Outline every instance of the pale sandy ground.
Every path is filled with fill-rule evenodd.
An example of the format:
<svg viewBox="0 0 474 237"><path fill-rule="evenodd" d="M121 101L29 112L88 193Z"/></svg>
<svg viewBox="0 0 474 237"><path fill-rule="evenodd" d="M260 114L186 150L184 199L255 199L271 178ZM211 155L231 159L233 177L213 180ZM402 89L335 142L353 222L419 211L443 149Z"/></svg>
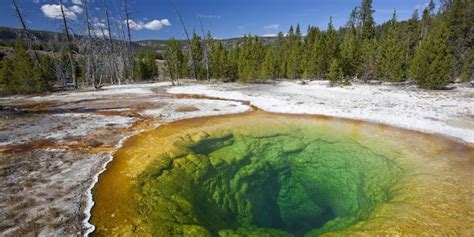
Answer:
<svg viewBox="0 0 474 237"><path fill-rule="evenodd" d="M207 85L175 87L168 90L169 93L175 93L196 94L229 99L248 100L253 105L263 110L270 112L306 114L316 114L370 121L430 133L437 133L454 137L469 143L474 143L474 88L460 88L450 91L428 91L415 89L411 87L405 87L386 85L357 85L342 87L329 87L327 81L313 81L304 85L296 82L282 82L275 85L236 85L232 84L218 85Z"/></svg>
<svg viewBox="0 0 474 237"><path fill-rule="evenodd" d="M99 174L111 159L111 155L127 137L147 129L156 127L163 123L186 118L244 112L252 109L251 105L264 110L273 112L319 114L373 121L416 130L446 135L470 143L474 143L474 89L466 88L436 92L382 85L375 86L359 85L329 88L326 82L315 81L305 85L294 82L281 82L274 85L206 84L195 84L188 82L185 86L171 87L168 82L138 85L112 86L99 91L60 93L44 96L19 96L0 98L0 214L0 236L26 236L30 235L53 236L74 236L89 233L93 228L87 222L92 202L90 191ZM213 98L193 97L173 94L195 94L232 100L220 100Z"/></svg>

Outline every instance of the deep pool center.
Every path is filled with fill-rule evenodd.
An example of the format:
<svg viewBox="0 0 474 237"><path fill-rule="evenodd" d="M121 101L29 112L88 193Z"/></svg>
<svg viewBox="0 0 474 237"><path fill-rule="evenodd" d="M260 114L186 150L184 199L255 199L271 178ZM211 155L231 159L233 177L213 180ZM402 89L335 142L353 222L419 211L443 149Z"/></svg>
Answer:
<svg viewBox="0 0 474 237"><path fill-rule="evenodd" d="M402 172L395 162L349 139L345 140L336 139L317 133L308 133L296 129L290 133L284 131L270 135L232 134L220 134L214 137L205 135L189 144L182 144L189 152L165 162L155 162L140 176L140 192L143 197L143 202L140 206L140 212L150 221L154 234L167 233L178 235L198 232L204 235L252 234L267 233L300 236L344 228L358 221L366 219L376 205L390 198L390 189Z"/></svg>
<svg viewBox="0 0 474 237"><path fill-rule="evenodd" d="M142 134L132 139L115 155L115 159L101 177L94 193L96 203L92 215L92 223L96 225L95 235L209 236L315 236L373 231L406 214L401 213L410 203L411 192L417 192L417 184L424 179L412 178L412 174L424 160L423 155L404 151L411 145L397 138L404 133L400 130L391 131L385 126L321 117L279 115L258 112L242 115L195 119L166 125L156 130Z"/></svg>

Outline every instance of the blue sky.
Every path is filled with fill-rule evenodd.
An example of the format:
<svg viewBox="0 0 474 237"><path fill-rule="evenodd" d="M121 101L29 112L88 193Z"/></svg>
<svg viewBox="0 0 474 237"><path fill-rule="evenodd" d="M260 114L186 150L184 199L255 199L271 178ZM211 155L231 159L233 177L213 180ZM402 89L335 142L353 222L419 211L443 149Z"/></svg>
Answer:
<svg viewBox="0 0 474 237"><path fill-rule="evenodd" d="M200 33L198 16L200 16L206 31L210 30L216 38L228 38L241 36L247 33L255 35L270 35L287 31L290 25L299 23L305 32L308 25L315 25L325 30L330 16L333 16L334 23L337 27L345 24L352 9L360 4L360 0L171 0L180 11L190 31L194 29ZM175 12L167 0L129 0L133 23L133 40L153 39L184 38L184 34ZM58 22L55 18L57 14L57 0L17 0L18 4L22 7L30 28L41 30L58 30ZM422 9L429 0L374 0L373 6L375 11L375 18L377 23L382 23L390 18L394 9L396 9L399 19L406 19L410 17L415 9ZM63 0L72 25L76 32L80 32L81 13L83 13L83 7L78 0ZM11 0L0 0L0 26L19 27L15 14L11 6ZM91 11L99 23L103 17L103 0L91 0ZM112 11L120 12L122 0L108 0Z"/></svg>

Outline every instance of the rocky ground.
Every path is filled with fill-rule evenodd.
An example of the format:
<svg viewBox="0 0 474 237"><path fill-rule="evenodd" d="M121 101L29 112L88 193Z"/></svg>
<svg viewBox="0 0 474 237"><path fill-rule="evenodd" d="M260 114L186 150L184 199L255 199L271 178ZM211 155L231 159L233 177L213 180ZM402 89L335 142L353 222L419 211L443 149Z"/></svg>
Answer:
<svg viewBox="0 0 474 237"><path fill-rule="evenodd" d="M57 235L73 236L88 233L91 229L87 222L92 202L90 191L98 176L123 140L132 135L170 121L195 117L243 112L258 108L271 112L319 114L365 120L422 131L442 134L467 143L474 143L474 88L459 88L448 91L424 91L410 87L386 85L356 85L345 87L328 87L327 82L315 81L303 85L296 82L280 82L272 85L198 84L187 82L184 86L174 87L165 82L161 83L105 87L100 91L88 91L59 93L43 96L17 96L0 98L0 204L0 236Z"/></svg>

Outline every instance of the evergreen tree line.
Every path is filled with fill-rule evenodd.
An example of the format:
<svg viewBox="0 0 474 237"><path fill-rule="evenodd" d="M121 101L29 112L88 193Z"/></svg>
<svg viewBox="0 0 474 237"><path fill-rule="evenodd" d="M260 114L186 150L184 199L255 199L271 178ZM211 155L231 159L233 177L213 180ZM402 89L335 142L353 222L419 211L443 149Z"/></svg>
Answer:
<svg viewBox="0 0 474 237"><path fill-rule="evenodd" d="M332 83L345 83L354 77L365 81L376 80L399 82L411 79L417 82L420 87L431 89L439 89L458 78L465 81L474 79L474 52L473 47L474 39L474 0L442 0L438 11L432 0L422 13L415 11L410 20L398 21L395 10L391 20L380 25L376 25L373 16L372 0L363 0L360 6L353 10L346 25L336 31L330 18L326 31L313 26L309 26L304 37L299 25L290 28L286 34L280 33L272 44L265 46L259 37L246 35L237 47L225 48L221 41L213 40L210 33L203 39L194 32L189 49L181 49L175 39L171 39L165 55L171 77L179 78L192 77L192 71L195 65L198 72L198 79L205 79L206 71L206 60L208 56L210 74L213 78L231 81L255 82L259 80L280 78L295 79L306 79L321 78L330 79Z"/></svg>
<svg viewBox="0 0 474 237"><path fill-rule="evenodd" d="M0 71L0 85L4 93L13 94L39 93L51 90L50 82L56 79L53 62L52 63L51 58L46 55L41 55L40 58L39 64L35 64L32 58L28 52L25 43L21 40L17 40L15 47L14 54L12 58L5 57L2 61Z"/></svg>

